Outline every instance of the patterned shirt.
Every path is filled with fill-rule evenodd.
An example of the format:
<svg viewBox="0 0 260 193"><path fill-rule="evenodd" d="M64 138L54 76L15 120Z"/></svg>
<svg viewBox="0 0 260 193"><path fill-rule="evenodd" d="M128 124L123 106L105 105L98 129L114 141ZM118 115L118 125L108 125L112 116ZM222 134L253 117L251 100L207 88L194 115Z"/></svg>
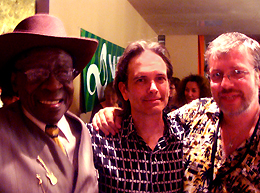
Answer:
<svg viewBox="0 0 260 193"><path fill-rule="evenodd" d="M260 126L256 126L253 135L238 147L228 158L224 158L222 148L219 124L221 114L215 102L211 99L204 99L196 100L171 113L170 115L176 127L185 128L186 132L186 136L183 148L184 154L185 170L184 191L187 192L239 192L260 192ZM209 184L213 185L211 191L209 191ZM213 161L210 159L214 159L214 168L211 167ZM213 144L216 144L214 149Z"/></svg>
<svg viewBox="0 0 260 193"><path fill-rule="evenodd" d="M97 133L89 123L88 127L92 136L92 143L94 154L95 165L99 172L99 191L107 193L112 192L182 192L183 182L182 144L182 140L179 138L184 134L174 129L168 125L170 125L170 119L166 121L169 129L164 132L164 136L160 138L154 150L151 149L137 133L133 123L132 117L131 116L123 122L123 127L117 135L113 136L106 136L100 131Z"/></svg>

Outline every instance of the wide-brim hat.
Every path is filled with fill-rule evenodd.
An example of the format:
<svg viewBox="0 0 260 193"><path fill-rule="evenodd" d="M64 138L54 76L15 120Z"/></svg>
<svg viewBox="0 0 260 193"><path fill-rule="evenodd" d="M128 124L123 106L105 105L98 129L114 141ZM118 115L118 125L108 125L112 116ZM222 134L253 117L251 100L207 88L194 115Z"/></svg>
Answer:
<svg viewBox="0 0 260 193"><path fill-rule="evenodd" d="M13 64L9 63L16 56L20 53L26 50L36 47L45 47L43 46L56 47L62 49L69 53L73 59L73 66L78 73L79 74L86 66L90 61L94 54L96 50L98 45L98 41L94 39L89 38L77 37L68 37L65 31L65 28L61 20L56 17L52 16L48 14L36 14L32 16L25 19L19 23L16 27L13 32L0 35L0 71L3 73L9 73L7 72L3 72L3 70L11 69L7 67Z"/></svg>

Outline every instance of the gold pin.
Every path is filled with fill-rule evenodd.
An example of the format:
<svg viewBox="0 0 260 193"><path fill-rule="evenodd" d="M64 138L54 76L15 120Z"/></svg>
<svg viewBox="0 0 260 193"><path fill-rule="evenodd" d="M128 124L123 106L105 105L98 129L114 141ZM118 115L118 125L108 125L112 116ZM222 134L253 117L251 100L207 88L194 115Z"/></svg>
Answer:
<svg viewBox="0 0 260 193"><path fill-rule="evenodd" d="M36 174L36 177L39 181L39 185L40 185L43 192L44 193L45 193L45 191L42 184L42 180L39 174Z"/></svg>
<svg viewBox="0 0 260 193"><path fill-rule="evenodd" d="M51 171L49 171L49 170L43 161L40 157L39 155L37 158L37 160L42 166L46 171L47 172L46 175L52 185L56 185L57 183L57 179Z"/></svg>
<svg viewBox="0 0 260 193"><path fill-rule="evenodd" d="M39 174L36 174L36 177L39 181L39 185L43 184L42 183L42 180Z"/></svg>

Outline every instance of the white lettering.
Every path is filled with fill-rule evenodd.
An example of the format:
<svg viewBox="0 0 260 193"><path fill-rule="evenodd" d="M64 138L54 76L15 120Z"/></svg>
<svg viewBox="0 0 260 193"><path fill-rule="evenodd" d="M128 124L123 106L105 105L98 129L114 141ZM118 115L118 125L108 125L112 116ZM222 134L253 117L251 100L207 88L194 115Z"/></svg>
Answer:
<svg viewBox="0 0 260 193"><path fill-rule="evenodd" d="M103 91L107 84L109 74L107 66L107 56L108 56L108 58L109 66L111 70L111 74L113 79L115 78L116 64L120 57L116 56L113 56L113 61L112 59L112 55L110 54L107 55L107 48L106 44L105 42L102 46L101 52L100 55L100 66L99 66L95 64L91 64L87 70L86 82L87 84L87 91L89 94L90 95L94 95L96 91L99 99L100 99L103 97L104 93ZM90 81L91 75L93 75L95 80L94 90L91 90L90 85ZM104 82L104 85L101 84L101 82Z"/></svg>

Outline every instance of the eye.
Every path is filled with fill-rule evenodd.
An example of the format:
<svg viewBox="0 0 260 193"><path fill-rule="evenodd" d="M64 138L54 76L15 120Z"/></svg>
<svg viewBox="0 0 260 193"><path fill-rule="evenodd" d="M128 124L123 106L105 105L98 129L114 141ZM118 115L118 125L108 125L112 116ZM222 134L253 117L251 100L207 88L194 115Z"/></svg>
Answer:
<svg viewBox="0 0 260 193"><path fill-rule="evenodd" d="M209 76L212 78L214 77L215 78L221 77L221 73L219 72L215 72L217 73L213 73Z"/></svg>
<svg viewBox="0 0 260 193"><path fill-rule="evenodd" d="M241 75L239 74L244 74L244 71L240 70L235 70L234 69L233 74Z"/></svg>
<svg viewBox="0 0 260 193"><path fill-rule="evenodd" d="M194 93L198 92L197 91L197 89L193 88L192 91Z"/></svg>
<svg viewBox="0 0 260 193"><path fill-rule="evenodd" d="M70 70L59 70L55 72L55 75L61 80L65 80L63 81L68 80L72 80L73 78L73 74L74 70L72 69L68 69Z"/></svg>
<svg viewBox="0 0 260 193"><path fill-rule="evenodd" d="M136 82L140 83L138 82L144 82L144 78L138 78L137 77Z"/></svg>
<svg viewBox="0 0 260 193"><path fill-rule="evenodd" d="M32 69L27 71L23 74L27 74L26 75L29 81L39 81L43 79L44 79L49 76L49 71L42 69Z"/></svg>
<svg viewBox="0 0 260 193"><path fill-rule="evenodd" d="M70 76L71 75L70 71L68 71L62 70L64 71L60 71L54 72L59 76Z"/></svg>
<svg viewBox="0 0 260 193"><path fill-rule="evenodd" d="M236 79L239 79L244 77L246 73L247 75L248 71L240 70L236 70L238 69L234 70L230 73L230 77L231 76Z"/></svg>
<svg viewBox="0 0 260 193"><path fill-rule="evenodd" d="M40 76L46 74L46 70L42 69L33 69L26 71L25 74L30 76L35 75L36 76Z"/></svg>
<svg viewBox="0 0 260 193"><path fill-rule="evenodd" d="M210 79L213 81L218 81L222 79L223 77L223 73L219 72L212 72L214 73L210 73Z"/></svg>
<svg viewBox="0 0 260 193"><path fill-rule="evenodd" d="M166 77L162 76L158 76L160 77L157 77L157 81L162 82L166 81Z"/></svg>

